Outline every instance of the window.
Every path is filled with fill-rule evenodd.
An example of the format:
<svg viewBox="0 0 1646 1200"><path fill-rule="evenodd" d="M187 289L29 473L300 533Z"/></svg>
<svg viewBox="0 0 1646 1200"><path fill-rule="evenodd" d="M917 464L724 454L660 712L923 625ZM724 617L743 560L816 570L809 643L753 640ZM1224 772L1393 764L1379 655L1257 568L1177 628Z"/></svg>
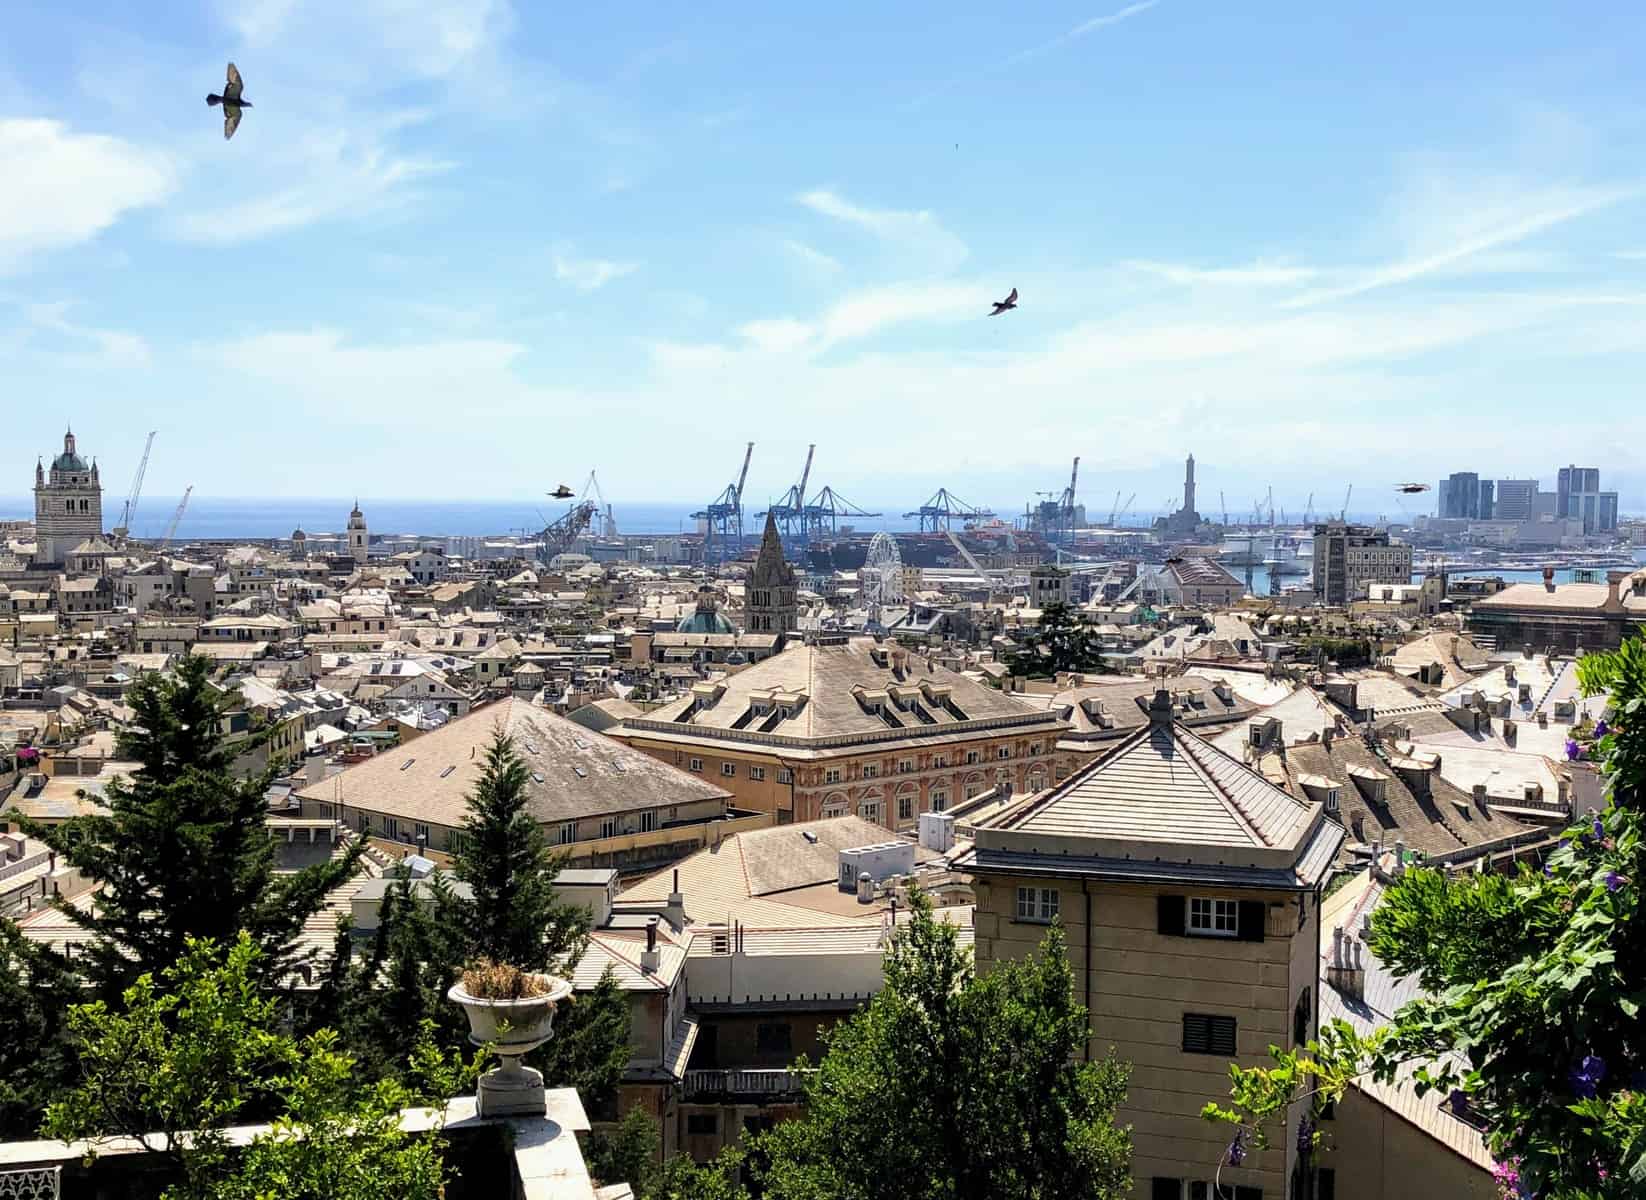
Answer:
<svg viewBox="0 0 1646 1200"><path fill-rule="evenodd" d="M946 791L940 790L935 790L930 793L930 803L931 811L938 812L942 812L946 810L947 804L947 798Z"/></svg>
<svg viewBox="0 0 1646 1200"><path fill-rule="evenodd" d="M913 819L913 798L909 796L903 796L898 799L899 821L908 821Z"/></svg>
<svg viewBox="0 0 1646 1200"><path fill-rule="evenodd" d="M658 827L658 815L656 810L645 810L640 815L640 828L642 832L646 832L655 831Z"/></svg>
<svg viewBox="0 0 1646 1200"><path fill-rule="evenodd" d="M792 1028L790 1023L772 1023L758 1023L757 1028L757 1052L764 1054L792 1054Z"/></svg>
<svg viewBox="0 0 1646 1200"><path fill-rule="evenodd" d="M751 766L749 769L749 776L752 781L764 781L766 773L766 769L762 766Z"/></svg>
<svg viewBox="0 0 1646 1200"><path fill-rule="evenodd" d="M824 773L824 784L838 784L841 780L841 770L838 768L827 768Z"/></svg>
<svg viewBox="0 0 1646 1200"><path fill-rule="evenodd" d="M862 766L862 777L866 779L878 778L878 764L869 763Z"/></svg>
<svg viewBox="0 0 1646 1200"><path fill-rule="evenodd" d="M904 774L913 773L915 769L914 761L909 759L900 759L897 764L898 773Z"/></svg>
<svg viewBox="0 0 1646 1200"><path fill-rule="evenodd" d="M946 755L936 755L933 760L932 764L934 768L945 768L948 764Z"/></svg>
<svg viewBox="0 0 1646 1200"><path fill-rule="evenodd" d="M791 770L787 768L781 768L778 770L777 781L781 784L793 784L793 775Z"/></svg>
<svg viewBox="0 0 1646 1200"><path fill-rule="evenodd" d="M736 768L734 764L729 762L722 762L720 772L722 776L730 778L735 777L736 773Z"/></svg>
<svg viewBox="0 0 1646 1200"><path fill-rule="evenodd" d="M1057 917L1059 912L1060 894L1055 888L1017 887L1017 920L1026 922L1049 923Z"/></svg>
<svg viewBox="0 0 1646 1200"><path fill-rule="evenodd" d="M862 801L859 806L859 816L864 820L877 823L881 821L882 806L880 800Z"/></svg>
<svg viewBox="0 0 1646 1200"><path fill-rule="evenodd" d="M1232 1056L1236 1053L1237 1039L1237 1023L1234 1017L1205 1014L1185 1013L1182 1019L1182 1048L1185 1053L1193 1053Z"/></svg>
<svg viewBox="0 0 1646 1200"><path fill-rule="evenodd" d="M710 1112L706 1113L688 1113L686 1117L686 1132L688 1136L702 1136L717 1135L719 1131L719 1117L717 1113Z"/></svg>
<svg viewBox="0 0 1646 1200"><path fill-rule="evenodd" d="M973 750L966 751L966 765L976 765L981 761L980 752Z"/></svg>
<svg viewBox="0 0 1646 1200"><path fill-rule="evenodd" d="M1035 743L1031 743L1028 748L1028 754L1032 757L1041 755L1041 744L1037 742Z"/></svg>
<svg viewBox="0 0 1646 1200"><path fill-rule="evenodd" d="M614 817L606 817L601 820L599 837L608 838L617 836L621 830L618 818Z"/></svg>
<svg viewBox="0 0 1646 1200"><path fill-rule="evenodd" d="M1000 760L1005 760L1010 758L1010 749L1007 747L1000 747L997 751L997 758Z"/></svg>
<svg viewBox="0 0 1646 1200"><path fill-rule="evenodd" d="M1293 1047L1302 1047L1308 1040L1312 1014L1311 1005L1311 991L1306 986L1300 995L1294 1011L1293 1036Z"/></svg>
<svg viewBox="0 0 1646 1200"><path fill-rule="evenodd" d="M568 844L576 840L576 827L574 821L566 821L559 824L557 838L559 844Z"/></svg>
<svg viewBox="0 0 1646 1200"><path fill-rule="evenodd" d="M423 823L414 823L414 838L426 846L429 842L429 828L427 824Z"/></svg>
<svg viewBox="0 0 1646 1200"><path fill-rule="evenodd" d="M1200 936L1235 937L1238 932L1238 909L1235 901L1192 896L1189 900L1188 932Z"/></svg>
<svg viewBox="0 0 1646 1200"><path fill-rule="evenodd" d="M1324 804L1326 813L1338 813L1340 806L1340 788L1334 787L1327 790Z"/></svg>
<svg viewBox="0 0 1646 1200"><path fill-rule="evenodd" d="M697 757L693 757L689 759L689 770L697 773L701 773L703 768L702 759Z"/></svg>
<svg viewBox="0 0 1646 1200"><path fill-rule="evenodd" d="M385 835L390 838L397 838L399 830L397 818L391 817L385 817L383 823Z"/></svg>

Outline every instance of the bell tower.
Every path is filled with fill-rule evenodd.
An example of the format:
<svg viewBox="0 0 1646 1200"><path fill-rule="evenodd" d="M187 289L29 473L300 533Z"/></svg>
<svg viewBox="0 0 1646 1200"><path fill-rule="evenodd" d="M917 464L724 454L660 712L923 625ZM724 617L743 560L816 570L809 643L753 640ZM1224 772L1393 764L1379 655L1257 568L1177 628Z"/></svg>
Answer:
<svg viewBox="0 0 1646 1200"><path fill-rule="evenodd" d="M357 499L347 524L347 535L349 552L357 566L365 566L369 556L369 530L360 508Z"/></svg>
<svg viewBox="0 0 1646 1200"><path fill-rule="evenodd" d="M34 562L38 565L62 565L71 550L84 542L102 537L100 475L95 461L89 465L78 455L75 437L70 429L65 433L63 452L55 457L48 472L38 461L34 491L37 547Z"/></svg>

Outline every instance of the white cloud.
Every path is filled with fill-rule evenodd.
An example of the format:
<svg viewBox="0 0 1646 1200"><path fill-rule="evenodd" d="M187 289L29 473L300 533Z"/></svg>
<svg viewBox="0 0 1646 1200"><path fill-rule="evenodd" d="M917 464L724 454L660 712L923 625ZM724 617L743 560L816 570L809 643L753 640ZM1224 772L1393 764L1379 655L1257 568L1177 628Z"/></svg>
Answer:
<svg viewBox="0 0 1646 1200"><path fill-rule="evenodd" d="M311 132L291 141L282 141L248 168L237 197L227 203L206 186L192 194L200 201L171 220L171 231L182 240L217 245L250 241L331 220L382 221L387 213L414 195L416 183L450 170L455 164L425 156L396 154L378 142L341 130Z"/></svg>
<svg viewBox="0 0 1646 1200"><path fill-rule="evenodd" d="M310 47L321 57L318 65L327 70L347 62L341 51L347 50L359 70L363 54L386 61L394 75L442 79L491 64L499 46L515 28L514 9L504 0L358 0L344 6L318 0L245 0L228 8L227 25L247 46L258 49ZM365 71L358 77L356 91L386 86L392 80Z"/></svg>
<svg viewBox="0 0 1646 1200"><path fill-rule="evenodd" d="M1109 14L1092 18L1077 25L1063 34L1039 45L1016 53L1005 60L1001 65L1002 69L1041 55L1100 29L1121 23L1154 7L1160 0L1142 0Z"/></svg>
<svg viewBox="0 0 1646 1200"><path fill-rule="evenodd" d="M95 328L68 321L67 316L72 304L64 301L27 305L24 310L25 319L35 328L55 334L74 343L90 343L97 352L89 359L76 355L59 356L61 361L80 362L85 365L128 367L141 367L149 365L151 357L147 342L140 336L122 331Z"/></svg>
<svg viewBox="0 0 1646 1200"><path fill-rule="evenodd" d="M16 267L28 256L81 243L109 228L128 212L162 203L176 186L176 169L170 158L111 136L72 133L62 122L36 119L0 119L0 163L5 163L6 183L0 187L0 272Z"/></svg>
<svg viewBox="0 0 1646 1200"><path fill-rule="evenodd" d="M1351 274L1344 283L1309 292L1288 302L1291 307L1309 307L1355 297L1378 289L1415 282L1431 276L1457 273L1477 264L1491 265L1492 256L1566 223L1643 195L1639 186L1541 185L1528 180L1435 170L1418 172L1395 199L1391 224L1407 246L1402 256L1381 266Z"/></svg>
<svg viewBox="0 0 1646 1200"><path fill-rule="evenodd" d="M1315 278L1318 272L1313 268L1285 263L1259 260L1245 266L1218 268L1202 268L1179 264L1147 260L1130 260L1122 264L1129 269L1156 276L1178 285L1223 285L1269 287L1301 284Z"/></svg>
<svg viewBox="0 0 1646 1200"><path fill-rule="evenodd" d="M771 353L784 353L798 349L810 340L815 334L815 328L808 323L788 318L776 318L748 322L739 327L737 332L759 350Z"/></svg>
<svg viewBox="0 0 1646 1200"><path fill-rule="evenodd" d="M808 273L820 278L831 277L838 274L843 268L839 260L803 242L792 239L785 239L782 243L783 247Z"/></svg>
<svg viewBox="0 0 1646 1200"><path fill-rule="evenodd" d="M630 274L638 269L639 263L592 258L578 258L556 251L553 255L553 262L556 279L570 284L579 290L588 291L596 290L615 280Z"/></svg>
<svg viewBox="0 0 1646 1200"><path fill-rule="evenodd" d="M955 269L967 258L968 248L961 239L943 227L929 210L872 209L856 204L831 190L820 188L803 193L796 198L798 203L818 214L842 222L871 234L893 252L907 252L917 256L928 270L939 272Z"/></svg>

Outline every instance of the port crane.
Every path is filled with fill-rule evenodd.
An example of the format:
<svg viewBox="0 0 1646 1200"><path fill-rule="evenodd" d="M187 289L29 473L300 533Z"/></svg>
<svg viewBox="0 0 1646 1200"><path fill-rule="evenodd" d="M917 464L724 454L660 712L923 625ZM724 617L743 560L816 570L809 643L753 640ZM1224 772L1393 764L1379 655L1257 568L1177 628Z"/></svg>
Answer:
<svg viewBox="0 0 1646 1200"><path fill-rule="evenodd" d="M1228 527L1228 514L1224 492L1220 490L1219 495L1220 507L1222 514L1222 523L1224 527Z"/></svg>
<svg viewBox="0 0 1646 1200"><path fill-rule="evenodd" d="M599 536L610 538L617 536L617 528L611 505L607 502L599 486L595 471L592 469L582 491L582 498L587 501L591 489L597 502L601 525Z"/></svg>
<svg viewBox="0 0 1646 1200"><path fill-rule="evenodd" d="M1347 522L1347 508L1351 498L1354 484L1350 483L1347 487L1342 508L1340 511L1339 520Z"/></svg>
<svg viewBox="0 0 1646 1200"><path fill-rule="evenodd" d="M713 566L741 552L743 535L742 519L743 491L754 444L751 440L747 445L740 473L735 483L731 484L703 510L691 514L692 519L705 521L704 552L705 565ZM614 533L616 522L611 522Z"/></svg>
<svg viewBox="0 0 1646 1200"><path fill-rule="evenodd" d="M757 516L763 517L770 515L776 523L783 538L787 541L803 544L807 539L807 526L805 494L816 446L812 443L809 447L800 480L785 492L782 498Z"/></svg>
<svg viewBox="0 0 1646 1200"><path fill-rule="evenodd" d="M1312 524L1313 518L1313 503L1314 493L1310 492L1307 502L1303 519L1305 525Z"/></svg>
<svg viewBox="0 0 1646 1200"><path fill-rule="evenodd" d="M192 483L186 489L175 510L166 528L157 551L163 554L171 545L192 493Z"/></svg>
<svg viewBox="0 0 1646 1200"><path fill-rule="evenodd" d="M803 511L803 527L805 540L837 533L839 518L848 517L875 518L883 514L861 508L837 493L830 486L826 486L805 505Z"/></svg>
<svg viewBox="0 0 1646 1200"><path fill-rule="evenodd" d="M1137 494L1134 492L1118 510L1118 514L1110 521L1111 527L1117 527L1116 522L1124 519L1135 501Z"/></svg>
<svg viewBox="0 0 1646 1200"><path fill-rule="evenodd" d="M1055 543L1065 539L1072 534L1075 524L1075 500L1078 478L1079 456L1074 456L1069 484L1061 492L1040 492L1036 494L1043 498L1026 514L1028 527L1041 533L1051 542Z"/></svg>
<svg viewBox="0 0 1646 1200"><path fill-rule="evenodd" d="M918 518L920 532L940 532L950 529L953 519L959 517L964 522L987 520L995 516L994 511L970 505L956 497L945 488L940 488L936 494L918 509L901 515L905 518Z"/></svg>
<svg viewBox="0 0 1646 1200"><path fill-rule="evenodd" d="M156 431L150 431L128 496L125 502L119 524L111 532L117 537L124 538L129 536L131 523L137 507Z"/></svg>

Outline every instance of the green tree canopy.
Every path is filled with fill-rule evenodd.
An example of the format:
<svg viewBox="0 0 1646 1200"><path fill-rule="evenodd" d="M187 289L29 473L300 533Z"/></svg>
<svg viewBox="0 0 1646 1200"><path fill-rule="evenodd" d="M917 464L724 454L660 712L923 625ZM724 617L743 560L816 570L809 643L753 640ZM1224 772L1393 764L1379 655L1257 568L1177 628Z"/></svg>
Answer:
<svg viewBox="0 0 1646 1200"><path fill-rule="evenodd" d="M1207 1117L1240 1125L1237 1137L1261 1140L1294 1102L1331 1100L1362 1075L1386 1081L1413 1067L1418 1088L1482 1119L1506 1194L1579 1200L1646 1196L1646 910L1640 899L1646 868L1646 639L1635 638L1617 652L1580 659L1579 676L1588 694L1610 691L1612 715L1596 727L1593 748L1604 770L1611 800L1606 810L1573 826L1538 870L1524 869L1512 878L1411 868L1389 888L1373 917L1371 947L1396 975L1418 977L1428 994L1404 1006L1388 1026L1365 1038L1340 1022L1300 1052L1273 1051L1275 1067L1233 1071L1233 1104L1207 1108Z"/></svg>
<svg viewBox="0 0 1646 1200"><path fill-rule="evenodd" d="M470 795L454 866L457 877L470 886L472 899L458 902L469 954L537 971L576 960L586 945L589 922L587 909L560 901L554 885L562 865L528 807L528 770L511 736L498 727L486 749L484 770Z"/></svg>
<svg viewBox="0 0 1646 1200"><path fill-rule="evenodd" d="M806 1114L756 1139L750 1158L766 1195L777 1200L1051 1200L1064 1197L1115 1198L1129 1193L1130 1135L1114 1125L1114 1112L1126 1094L1127 1068L1111 1060L1086 1062L1087 1013L1073 998L1071 973L1061 931L1053 928L1038 954L1024 961L998 963L987 976L978 977L954 927L933 917L930 900L916 893L911 921L897 934L886 955L884 988L869 1005L828 1034L827 1051L806 1091ZM670 1185L691 1195L677 1178Z"/></svg>
<svg viewBox="0 0 1646 1200"><path fill-rule="evenodd" d="M258 948L244 933L228 948L190 938L179 961L157 976L145 973L128 988L118 1006L101 1000L73 1007L68 1018L84 1078L48 1108L45 1133L65 1140L131 1137L171 1160L178 1174L166 1200L252 1200L263 1197L356 1200L386 1196L437 1200L445 1174L438 1146L432 1135L411 1135L400 1130L400 1110L414 1103L440 1104L471 1077L473 1070L420 1044L408 1074L422 1084L416 1090L392 1078L362 1084L330 1029L299 1039L283 1031L277 1001L259 985ZM235 1147L222 1128L268 1111L277 1114L270 1128L244 1148Z"/></svg>
<svg viewBox="0 0 1646 1200"><path fill-rule="evenodd" d="M128 780L113 780L103 792L108 812L77 817L56 826L22 825L98 888L94 906L63 905L66 915L97 936L88 949L87 976L110 999L140 974L157 972L180 959L190 938L207 938L226 944L246 930L261 950L260 968L274 977L293 966L290 945L306 919L320 908L326 894L354 873L358 852L287 875L275 874L274 845L265 826L267 775L242 779L232 771L235 758L261 743L261 736L230 743L224 729L235 697L212 684L207 659L189 655L171 676L143 674L128 693L133 725L118 738L119 754L140 764Z"/></svg>
<svg viewBox="0 0 1646 1200"><path fill-rule="evenodd" d="M1046 604L1036 629L1023 633L1023 645L1010 659L1008 664L1013 673L1026 676L1049 675L1067 671L1100 672L1109 670L1101 646L1094 635L1081 621L1077 612L1064 603Z"/></svg>

